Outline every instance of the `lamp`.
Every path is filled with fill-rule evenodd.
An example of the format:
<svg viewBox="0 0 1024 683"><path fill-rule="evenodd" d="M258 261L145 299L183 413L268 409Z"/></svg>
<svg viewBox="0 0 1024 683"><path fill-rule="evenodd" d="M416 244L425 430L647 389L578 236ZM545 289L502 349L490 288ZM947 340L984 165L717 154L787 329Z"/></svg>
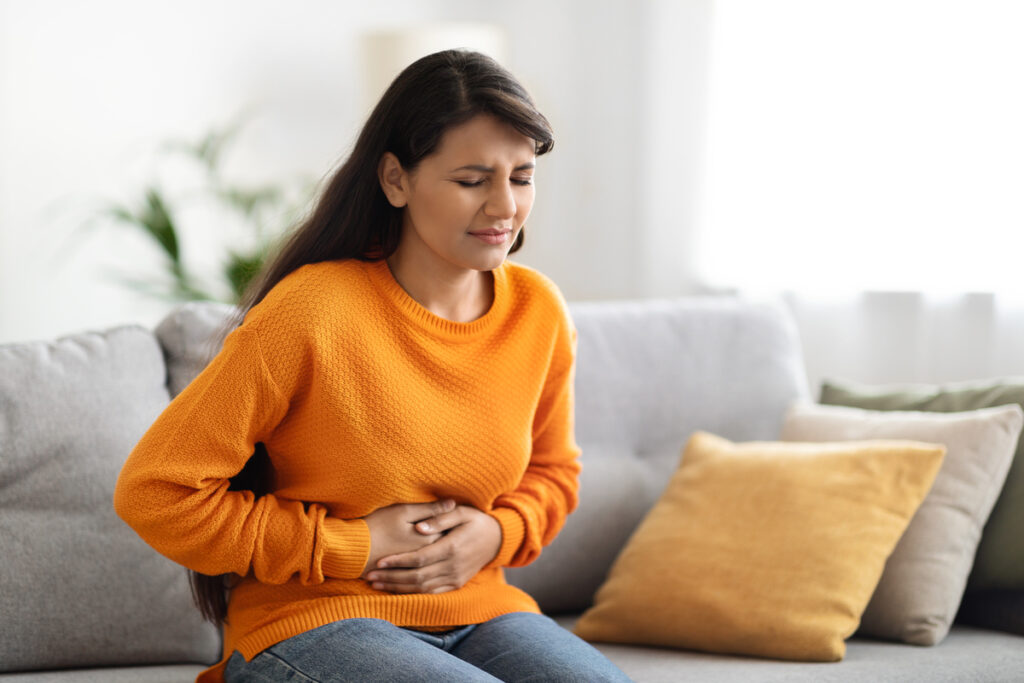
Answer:
<svg viewBox="0 0 1024 683"><path fill-rule="evenodd" d="M424 56L442 50L456 48L467 48L484 53L500 62L504 62L507 43L504 28L493 24L470 22L432 22L412 25L405 27L376 30L365 33L361 39L363 84L362 89L363 111L369 113L386 89L398 74L411 63Z"/></svg>

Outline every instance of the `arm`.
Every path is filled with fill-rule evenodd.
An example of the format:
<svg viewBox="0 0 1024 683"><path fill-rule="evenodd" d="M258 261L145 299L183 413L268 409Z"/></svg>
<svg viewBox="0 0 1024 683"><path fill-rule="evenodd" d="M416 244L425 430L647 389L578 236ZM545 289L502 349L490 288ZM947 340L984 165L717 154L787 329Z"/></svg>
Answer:
<svg viewBox="0 0 1024 683"><path fill-rule="evenodd" d="M491 566L523 566L532 562L538 557L542 549L556 537L568 516L578 505L579 448L574 439L574 383L577 336L575 328L566 315L565 324L559 331L548 373L535 416L531 460L519 485L514 491L498 497L490 514L499 522L502 532L502 544Z"/></svg>
<svg viewBox="0 0 1024 683"><path fill-rule="evenodd" d="M297 575L304 584L321 583L326 577L357 578L362 572L369 554L370 538L366 521L329 518L324 507L265 495L258 498L250 491L228 491L229 479L241 470L257 443L269 435L288 411L289 399L272 377L263 356L258 333L244 325L229 334L220 353L160 415L132 451L119 476L114 495L114 509L146 542L171 559L204 574L234 573L244 575L252 571L260 582L282 583Z"/></svg>

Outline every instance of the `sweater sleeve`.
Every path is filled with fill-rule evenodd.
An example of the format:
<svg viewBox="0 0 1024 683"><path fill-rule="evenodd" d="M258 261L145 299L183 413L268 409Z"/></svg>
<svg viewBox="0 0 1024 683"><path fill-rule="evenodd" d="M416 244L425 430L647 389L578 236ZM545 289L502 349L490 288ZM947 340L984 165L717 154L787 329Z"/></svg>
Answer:
<svg viewBox="0 0 1024 683"><path fill-rule="evenodd" d="M229 491L229 479L238 473L252 454L256 443L269 436L288 411L289 399L272 377L264 358L258 333L245 324L229 333L219 354L167 407L133 449L119 475L114 494L115 512L157 551L184 566L204 574L253 573L260 582L279 584L297 576L303 584L323 583L325 577L356 578L361 573L369 553L369 533L364 521L327 518L325 506L266 495L256 497L251 491Z"/></svg>
<svg viewBox="0 0 1024 683"><path fill-rule="evenodd" d="M576 508L578 501L579 449L574 439L573 387L575 371L576 331L566 313L556 341L534 420L531 458L526 471L518 487L513 491L498 497L491 512L502 527L502 544L497 555L488 566L522 566L533 562L560 531L568 515Z"/></svg>

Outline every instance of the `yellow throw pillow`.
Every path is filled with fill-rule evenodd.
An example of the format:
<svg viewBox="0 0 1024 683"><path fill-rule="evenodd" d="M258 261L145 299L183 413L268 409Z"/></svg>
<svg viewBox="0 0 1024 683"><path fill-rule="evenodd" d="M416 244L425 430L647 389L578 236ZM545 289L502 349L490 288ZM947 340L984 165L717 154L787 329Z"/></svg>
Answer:
<svg viewBox="0 0 1024 683"><path fill-rule="evenodd" d="M805 661L839 661L880 578L887 558L932 484L946 451L943 445L901 440L824 443L733 442L699 431L689 440L680 465L661 497L631 537L595 597L595 603L580 619L574 631L586 640L642 644Z"/></svg>

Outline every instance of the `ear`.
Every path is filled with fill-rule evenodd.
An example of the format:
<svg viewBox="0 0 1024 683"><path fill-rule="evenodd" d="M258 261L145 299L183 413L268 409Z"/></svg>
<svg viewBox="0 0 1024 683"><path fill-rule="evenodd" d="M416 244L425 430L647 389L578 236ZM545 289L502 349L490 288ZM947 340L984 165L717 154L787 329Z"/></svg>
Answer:
<svg viewBox="0 0 1024 683"><path fill-rule="evenodd" d="M392 152L385 152L378 165L378 176L382 189L390 203L398 209L408 204L407 193L407 175L397 157Z"/></svg>

